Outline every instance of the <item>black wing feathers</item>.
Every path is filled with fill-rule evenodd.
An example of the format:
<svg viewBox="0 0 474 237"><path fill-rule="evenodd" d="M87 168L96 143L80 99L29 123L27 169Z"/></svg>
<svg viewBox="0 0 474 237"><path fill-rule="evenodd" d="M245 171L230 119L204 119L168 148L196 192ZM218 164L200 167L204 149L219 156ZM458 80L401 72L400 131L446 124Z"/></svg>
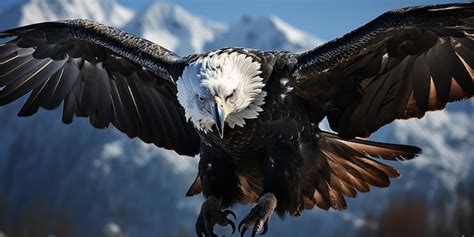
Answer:
<svg viewBox="0 0 474 237"><path fill-rule="evenodd" d="M344 137L367 136L384 125L400 118L422 117L426 111L442 109L449 102L469 98L474 95L474 3L406 8L386 13L364 26L344 36L298 56L297 70L293 73L296 94L311 104L318 103L326 112L332 129Z"/></svg>
<svg viewBox="0 0 474 237"><path fill-rule="evenodd" d="M131 137L138 137L148 143L153 143L161 147L172 149L181 154L194 155L199 151L199 137L190 123L185 120L184 111L176 99L176 89L172 72L179 71L182 65L176 61L180 58L167 50L148 41L106 26L86 20L74 20L61 22L41 23L1 32L0 37L15 37L14 39L0 46L0 105L5 105L29 93L29 97L19 112L19 116L29 116L37 112L39 108L54 109L63 104L63 122L70 124L75 116L88 117L92 125L97 128L107 128L110 123Z"/></svg>

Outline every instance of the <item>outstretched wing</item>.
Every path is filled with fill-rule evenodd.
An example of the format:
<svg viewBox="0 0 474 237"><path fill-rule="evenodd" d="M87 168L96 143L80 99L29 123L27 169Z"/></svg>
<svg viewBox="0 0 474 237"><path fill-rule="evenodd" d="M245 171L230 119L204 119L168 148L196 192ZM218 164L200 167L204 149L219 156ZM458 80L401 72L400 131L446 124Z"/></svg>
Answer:
<svg viewBox="0 0 474 237"><path fill-rule="evenodd" d="M39 108L54 109L63 104L63 122L70 124L75 116L88 117L92 125L97 128L105 128L111 123L130 137L138 137L148 143L153 143L160 147L175 150L178 154L193 155L198 154L200 140L192 125L186 121L183 110L176 98L175 74L182 70L182 60L175 54L151 42L110 27L86 20L72 20L35 24L1 32L0 37L15 37L10 41L0 46L0 106L7 104L31 92L26 102L19 113L20 116L29 116L37 112Z"/></svg>
<svg viewBox="0 0 474 237"><path fill-rule="evenodd" d="M366 137L384 125L400 118L422 117L426 111L442 109L449 102L472 97L474 93L474 34L474 3L406 8L387 12L364 26L339 38L298 56L298 61L294 75L295 93L302 98L319 119L321 112L328 117L331 128L344 137Z"/></svg>

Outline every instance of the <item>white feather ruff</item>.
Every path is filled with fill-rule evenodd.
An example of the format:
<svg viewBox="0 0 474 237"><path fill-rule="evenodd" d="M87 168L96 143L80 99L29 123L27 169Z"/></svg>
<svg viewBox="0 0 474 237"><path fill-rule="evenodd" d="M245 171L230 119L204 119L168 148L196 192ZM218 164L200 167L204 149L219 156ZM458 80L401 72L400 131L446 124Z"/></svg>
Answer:
<svg viewBox="0 0 474 237"><path fill-rule="evenodd" d="M185 115L187 119L192 121L195 127L205 132L212 131L212 126L214 122L211 115L199 107L198 96L205 98L212 99L214 95L229 95L234 91L235 95L232 101L235 106L235 110L227 117L225 122L232 128L245 125L245 119L255 119L262 110L262 106L265 102L266 92L261 89L264 87L263 79L261 75L260 63L252 61L252 58L240 53L235 52L230 53L211 54L207 57L200 58L185 68L181 77L177 82L178 93L177 94L178 100L185 110Z"/></svg>

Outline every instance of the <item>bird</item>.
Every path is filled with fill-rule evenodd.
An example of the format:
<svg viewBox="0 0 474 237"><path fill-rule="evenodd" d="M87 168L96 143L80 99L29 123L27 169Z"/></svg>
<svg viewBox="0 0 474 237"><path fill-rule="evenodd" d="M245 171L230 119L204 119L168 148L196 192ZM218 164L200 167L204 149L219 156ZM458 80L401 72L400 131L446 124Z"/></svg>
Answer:
<svg viewBox="0 0 474 237"><path fill-rule="evenodd" d="M366 138L385 125L399 119L422 118L426 112L443 109L448 103L472 98L474 91L474 2L410 7L389 11L347 34L302 53L230 47L182 57L150 41L91 20L79 19L37 23L0 32L0 38L6 39L0 46L0 107L28 95L18 115L31 116L41 108L51 110L63 106L62 121L67 124L77 117L87 117L94 128L105 128L112 125L131 138L137 137L141 140L186 156L199 156L198 174L185 195L192 196L202 193L205 198L196 221L196 236L216 236L214 226L230 226L234 235L237 228L242 237L248 231L253 236L267 233L270 217L275 213L279 216L300 216L304 211L316 208L342 210L347 208L346 198L354 198L359 193L369 192L371 187L388 187L391 179L401 177L398 170L386 164L382 160L403 161L413 159L421 153L421 149L414 146L371 141ZM236 216L231 207L237 203L254 205L236 227ZM332 131L319 129L323 118L327 120Z"/></svg>

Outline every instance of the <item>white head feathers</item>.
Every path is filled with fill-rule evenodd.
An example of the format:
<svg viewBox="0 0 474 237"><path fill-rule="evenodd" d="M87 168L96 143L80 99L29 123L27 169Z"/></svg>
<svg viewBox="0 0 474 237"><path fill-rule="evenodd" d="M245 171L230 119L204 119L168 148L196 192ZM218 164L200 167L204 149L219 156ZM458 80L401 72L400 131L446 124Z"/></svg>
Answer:
<svg viewBox="0 0 474 237"><path fill-rule="evenodd" d="M252 58L246 55L235 52L229 53L212 53L206 57L200 58L186 67L177 83L177 95L179 103L184 107L186 118L192 121L197 128L205 132L211 131L214 121L211 113L214 102L214 97L219 97L225 100L233 107L233 112L228 115L224 122L230 127L239 126L244 126L246 119L255 119L262 110L261 106L265 103L264 99L267 93L261 89L264 87L263 79L261 75L260 63L252 61Z"/></svg>

